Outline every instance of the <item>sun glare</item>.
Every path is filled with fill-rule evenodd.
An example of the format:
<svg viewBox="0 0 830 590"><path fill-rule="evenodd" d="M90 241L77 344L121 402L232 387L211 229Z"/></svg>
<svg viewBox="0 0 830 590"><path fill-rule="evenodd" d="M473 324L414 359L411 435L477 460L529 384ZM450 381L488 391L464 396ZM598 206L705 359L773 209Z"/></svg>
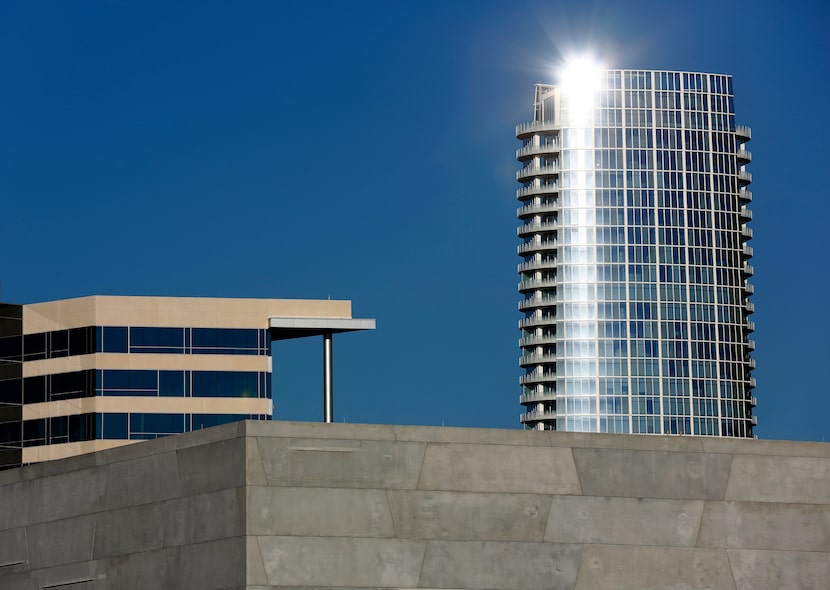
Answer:
<svg viewBox="0 0 830 590"><path fill-rule="evenodd" d="M573 123L586 118L592 111L595 93L600 86L602 66L590 57L582 57L569 60L560 71L560 87L566 98Z"/></svg>

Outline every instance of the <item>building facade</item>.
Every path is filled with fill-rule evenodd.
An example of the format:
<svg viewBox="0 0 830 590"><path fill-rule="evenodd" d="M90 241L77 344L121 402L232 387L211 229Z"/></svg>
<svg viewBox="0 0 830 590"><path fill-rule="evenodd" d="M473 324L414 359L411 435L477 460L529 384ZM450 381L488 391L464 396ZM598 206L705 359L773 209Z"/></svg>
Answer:
<svg viewBox="0 0 830 590"><path fill-rule="evenodd" d="M26 305L0 305L0 466L13 466L90 452L244 419L267 420L273 415L271 341L321 334L326 338L329 364L325 378L330 388L330 357L331 333L373 328L374 320L351 319L351 303L347 301L94 296Z"/></svg>
<svg viewBox="0 0 830 590"><path fill-rule="evenodd" d="M561 85L536 85L533 121L517 126L519 172L519 273L521 349L523 422L526 428L572 431L752 437L755 423L752 368L752 284L750 211L749 128L736 125L731 76L688 72L585 69L565 73Z"/></svg>

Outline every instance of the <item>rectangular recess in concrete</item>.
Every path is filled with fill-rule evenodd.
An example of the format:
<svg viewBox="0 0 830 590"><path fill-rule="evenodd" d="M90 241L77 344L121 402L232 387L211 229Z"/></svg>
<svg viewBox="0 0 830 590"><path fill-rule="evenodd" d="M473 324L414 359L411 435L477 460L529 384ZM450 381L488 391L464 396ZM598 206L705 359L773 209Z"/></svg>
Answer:
<svg viewBox="0 0 830 590"><path fill-rule="evenodd" d="M540 447L527 447L519 451L515 446L430 443L427 448L418 489L425 490L554 494L581 494L571 450L566 448Z"/></svg>
<svg viewBox="0 0 830 590"><path fill-rule="evenodd" d="M584 495L682 499L722 500L725 494L732 459L731 455L680 452L574 448L573 453Z"/></svg>

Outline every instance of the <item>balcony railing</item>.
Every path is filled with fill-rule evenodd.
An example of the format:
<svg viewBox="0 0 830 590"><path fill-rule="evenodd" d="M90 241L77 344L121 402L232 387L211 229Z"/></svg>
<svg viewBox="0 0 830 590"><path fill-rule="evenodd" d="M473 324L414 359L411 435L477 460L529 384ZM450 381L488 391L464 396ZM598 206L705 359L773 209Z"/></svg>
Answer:
<svg viewBox="0 0 830 590"><path fill-rule="evenodd" d="M754 340L748 338L747 345L749 351L754 351L756 348L756 344Z"/></svg>
<svg viewBox="0 0 830 590"><path fill-rule="evenodd" d="M529 336L520 338L518 343L520 347L536 346L540 345L553 344L557 342L557 338L554 334L550 336Z"/></svg>
<svg viewBox="0 0 830 590"><path fill-rule="evenodd" d="M743 219L747 220L751 220L753 217L752 211L747 208L748 207L742 206L740 209L740 214Z"/></svg>
<svg viewBox="0 0 830 590"><path fill-rule="evenodd" d="M557 229L557 222L540 222L538 223L529 223L521 225L517 229L517 235L521 236L535 233L553 231Z"/></svg>
<svg viewBox="0 0 830 590"><path fill-rule="evenodd" d="M753 294L754 292L754 285L750 283L746 282L744 284L744 291L749 294Z"/></svg>
<svg viewBox="0 0 830 590"><path fill-rule="evenodd" d="M744 307L745 311L746 310L747 314L751 314L755 312L755 308L754 303L750 302L751 301L746 301Z"/></svg>
<svg viewBox="0 0 830 590"><path fill-rule="evenodd" d="M752 258L754 254L754 249L750 246L748 244L744 243L742 249L742 255L748 258Z"/></svg>
<svg viewBox="0 0 830 590"><path fill-rule="evenodd" d="M747 226L745 224L741 229L741 234L742 236L745 240L752 239L753 235L753 230Z"/></svg>
<svg viewBox="0 0 830 590"><path fill-rule="evenodd" d="M533 316L519 320L519 328L525 328L539 326L544 326L554 324L556 320L556 318L552 316L548 316L538 317Z"/></svg>
<svg viewBox="0 0 830 590"><path fill-rule="evenodd" d="M747 184L752 182L752 175L750 172L743 170L739 170L738 173L738 180L744 182L748 183Z"/></svg>
<svg viewBox="0 0 830 590"><path fill-rule="evenodd" d="M556 377L556 373L553 371L534 371L532 373L520 376L519 381L520 385L545 382L555 381Z"/></svg>
<svg viewBox="0 0 830 590"><path fill-rule="evenodd" d="M516 126L516 136L521 139L530 135L537 133L553 131L557 131L561 128L561 124L558 122L555 123L551 122L537 122L528 122L520 124Z"/></svg>
<svg viewBox="0 0 830 590"><path fill-rule="evenodd" d="M558 183L547 183L543 185L524 187L517 189L517 199L521 200L525 197L533 195L554 194L558 193L559 191Z"/></svg>
<svg viewBox="0 0 830 590"><path fill-rule="evenodd" d="M556 399L556 392L533 392L531 393L525 393L520 395L519 402L520 404L524 404L540 402L545 401L551 401Z"/></svg>
<svg viewBox="0 0 830 590"><path fill-rule="evenodd" d="M743 188L739 188L739 198L742 202L749 203L752 201L752 193L749 189Z"/></svg>
<svg viewBox="0 0 830 590"><path fill-rule="evenodd" d="M556 279L529 279L518 282L518 290L522 292L539 289L556 287L557 283Z"/></svg>
<svg viewBox="0 0 830 590"><path fill-rule="evenodd" d="M755 331L755 322L751 320L746 320L746 324L747 330L750 334L751 333Z"/></svg>
<svg viewBox="0 0 830 590"><path fill-rule="evenodd" d="M536 296L519 301L518 308L521 311L534 308L555 306L558 302L558 298L554 296L546 296Z"/></svg>
<svg viewBox="0 0 830 590"><path fill-rule="evenodd" d="M537 410L520 414L520 418L521 422L528 422L546 420L552 420L556 419L557 415L556 411L552 410Z"/></svg>
<svg viewBox="0 0 830 590"><path fill-rule="evenodd" d="M530 354L519 357L519 362L520 366L524 366L538 364L551 364L556 362L556 355L550 354Z"/></svg>
<svg viewBox="0 0 830 590"><path fill-rule="evenodd" d="M750 127L745 125L736 125L736 135L741 138L744 138L745 141L749 141L752 135Z"/></svg>
<svg viewBox="0 0 830 590"><path fill-rule="evenodd" d="M540 252L558 249L558 241L554 239L552 240L536 240L520 244L517 249L518 255L522 256L531 252Z"/></svg>
<svg viewBox="0 0 830 590"><path fill-rule="evenodd" d="M743 274L749 276L753 276L754 274L754 270L753 266L745 262L742 269Z"/></svg>
<svg viewBox="0 0 830 590"><path fill-rule="evenodd" d="M752 153L742 147L737 150L737 157L738 159L746 162L750 162L752 158Z"/></svg>
<svg viewBox="0 0 830 590"><path fill-rule="evenodd" d="M557 263L556 258L552 260L548 260L530 261L519 264L517 268L519 273L537 270L557 269Z"/></svg>
<svg viewBox="0 0 830 590"><path fill-rule="evenodd" d="M756 407L757 405L757 398L754 396L750 396L749 402L752 407Z"/></svg>
<svg viewBox="0 0 830 590"><path fill-rule="evenodd" d="M530 177L550 175L558 174L560 171L559 165L548 165L544 166L528 166L521 169L516 172L516 178L520 181L524 181Z"/></svg>
<svg viewBox="0 0 830 590"><path fill-rule="evenodd" d="M520 160L524 157L529 156L557 153L561 150L560 145L558 143L535 145L530 145L524 146L516 151L516 158Z"/></svg>
<svg viewBox="0 0 830 590"><path fill-rule="evenodd" d="M558 205L554 203L544 203L534 204L536 203L517 208L517 217L521 218L528 215L552 212L558 211Z"/></svg>
<svg viewBox="0 0 830 590"><path fill-rule="evenodd" d="M754 370L756 367L756 362L754 358L750 358L748 361L748 366L750 370Z"/></svg>

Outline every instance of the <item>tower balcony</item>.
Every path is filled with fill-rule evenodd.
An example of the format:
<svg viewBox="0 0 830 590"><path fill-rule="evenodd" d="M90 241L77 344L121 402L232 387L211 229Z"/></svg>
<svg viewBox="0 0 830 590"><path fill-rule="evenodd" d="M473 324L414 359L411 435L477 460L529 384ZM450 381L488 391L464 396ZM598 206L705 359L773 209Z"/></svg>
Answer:
<svg viewBox="0 0 830 590"><path fill-rule="evenodd" d="M555 392L534 392L528 393L521 394L519 400L520 404L536 403L546 401L553 401L557 399Z"/></svg>
<svg viewBox="0 0 830 590"><path fill-rule="evenodd" d="M521 169L516 172L516 179L520 182L525 182L530 178L544 176L549 176L558 175L560 171L560 165L546 165L544 166L527 166Z"/></svg>
<svg viewBox="0 0 830 590"><path fill-rule="evenodd" d="M744 241L752 239L753 235L753 230L744 224L741 229L741 237Z"/></svg>
<svg viewBox="0 0 830 590"><path fill-rule="evenodd" d="M560 152L561 148L558 142L551 143L536 145L530 145L524 146L516 151L516 159L520 161L524 160L524 159L538 155L545 155L556 154Z"/></svg>
<svg viewBox="0 0 830 590"><path fill-rule="evenodd" d="M740 184L742 182L749 185L752 181L752 174L745 170L739 170L737 176Z"/></svg>
<svg viewBox="0 0 830 590"><path fill-rule="evenodd" d="M538 295L521 300L518 304L519 311L525 311L545 307L552 307L557 305L558 299L556 296L546 295Z"/></svg>
<svg viewBox="0 0 830 590"><path fill-rule="evenodd" d="M757 416L753 415L750 420L753 426L757 426Z"/></svg>
<svg viewBox="0 0 830 590"><path fill-rule="evenodd" d="M754 321L747 319L745 323L748 332L751 333L755 331L755 325Z"/></svg>
<svg viewBox="0 0 830 590"><path fill-rule="evenodd" d="M517 228L517 235L521 237L538 233L547 232L552 232L557 230L558 224L555 222L550 221L548 222L535 222L523 224Z"/></svg>
<svg viewBox="0 0 830 590"><path fill-rule="evenodd" d="M744 243L741 252L744 257L748 258L752 258L754 254L754 249L746 243Z"/></svg>
<svg viewBox="0 0 830 590"><path fill-rule="evenodd" d="M519 383L523 385L555 381L556 377L556 371L537 371L524 375L520 376Z"/></svg>
<svg viewBox="0 0 830 590"><path fill-rule="evenodd" d="M557 413L553 410L536 410L520 414L520 419L522 423L545 421L551 421L556 419Z"/></svg>
<svg viewBox="0 0 830 590"><path fill-rule="evenodd" d="M747 315L752 314L755 312L755 308L754 303L750 302L751 301L746 301L744 305L744 308L747 314Z"/></svg>
<svg viewBox="0 0 830 590"><path fill-rule="evenodd" d="M750 151L747 150L742 146L738 148L736 153L738 161L744 163L748 163L752 160L752 155Z"/></svg>
<svg viewBox="0 0 830 590"><path fill-rule="evenodd" d="M744 262L742 269L743 274L748 277L754 275L754 270L753 266L746 262Z"/></svg>
<svg viewBox="0 0 830 590"><path fill-rule="evenodd" d="M747 188L742 188L738 190L738 199L743 203L752 203L752 191Z"/></svg>
<svg viewBox="0 0 830 590"><path fill-rule="evenodd" d="M747 220L747 221L752 219L753 217L752 211L747 208L746 206L741 206L739 213L742 219Z"/></svg>
<svg viewBox="0 0 830 590"><path fill-rule="evenodd" d="M543 336L535 336L531 336L523 337L519 339L519 346L523 348L525 347L543 345L554 344L557 342L557 338L555 335Z"/></svg>
<svg viewBox="0 0 830 590"><path fill-rule="evenodd" d="M754 294L754 285L750 283L746 282L744 284L744 289L745 293L750 294Z"/></svg>
<svg viewBox="0 0 830 590"><path fill-rule="evenodd" d="M539 252L543 252L555 250L558 248L558 243L556 239L550 239L546 240L535 240L518 245L517 251L518 255L523 256L532 253Z"/></svg>
<svg viewBox="0 0 830 590"><path fill-rule="evenodd" d="M539 317L535 316L532 316L519 320L519 328L525 328L546 326L554 324L557 319L553 316L543 316Z"/></svg>
<svg viewBox="0 0 830 590"><path fill-rule="evenodd" d="M518 265L518 272L527 272L537 270L548 270L557 268L557 261L555 260L535 260L522 263Z"/></svg>
<svg viewBox="0 0 830 590"><path fill-rule="evenodd" d="M756 347L756 344L754 340L750 339L748 339L747 343L747 347L749 351L755 351Z"/></svg>
<svg viewBox="0 0 830 590"><path fill-rule="evenodd" d="M750 127L745 125L737 125L735 133L738 139L743 142L750 141L752 133Z"/></svg>
<svg viewBox="0 0 830 590"><path fill-rule="evenodd" d="M518 283L518 290L522 293L539 289L548 288L554 288L558 285L556 279L526 279Z"/></svg>
<svg viewBox="0 0 830 590"><path fill-rule="evenodd" d="M749 401L750 406L752 407L756 407L757 405L757 398L754 396L750 396Z"/></svg>
<svg viewBox="0 0 830 590"><path fill-rule="evenodd" d="M528 197L532 196L550 194L557 194L559 191L558 183L550 183L543 185L524 187L517 189L517 199L522 200Z"/></svg>
<svg viewBox="0 0 830 590"><path fill-rule="evenodd" d="M541 364L554 364L556 361L556 355L550 354L535 354L535 353L519 357L519 365L523 367Z"/></svg>
<svg viewBox="0 0 830 590"><path fill-rule="evenodd" d="M538 122L534 121L530 122L522 123L516 126L516 137L519 139L524 139L538 133L542 133L555 132L561 130L561 124L558 122Z"/></svg>
<svg viewBox="0 0 830 590"><path fill-rule="evenodd" d="M558 209L558 205L554 203L533 203L517 208L517 217L522 218L526 217L530 215L556 212Z"/></svg>
<svg viewBox="0 0 830 590"><path fill-rule="evenodd" d="M748 362L748 366L750 370L754 370L756 367L756 362L754 358L750 358L747 362Z"/></svg>

